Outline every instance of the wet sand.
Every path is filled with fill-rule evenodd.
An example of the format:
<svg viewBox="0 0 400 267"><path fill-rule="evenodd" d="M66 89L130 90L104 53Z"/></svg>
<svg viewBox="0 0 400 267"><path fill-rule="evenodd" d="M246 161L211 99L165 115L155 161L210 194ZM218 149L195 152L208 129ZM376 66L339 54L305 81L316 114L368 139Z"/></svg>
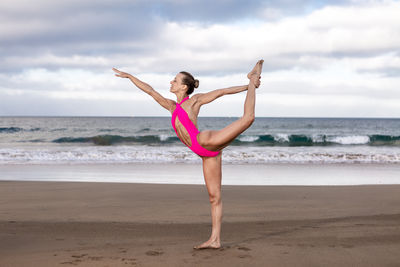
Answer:
<svg viewBox="0 0 400 267"><path fill-rule="evenodd" d="M244 266L400 266L400 185L336 186L223 186L224 216L222 230L222 249L197 251L191 248L209 237L210 223L208 197L204 185L173 185L105 183L47 182L3 182L0 186L0 266Z"/></svg>

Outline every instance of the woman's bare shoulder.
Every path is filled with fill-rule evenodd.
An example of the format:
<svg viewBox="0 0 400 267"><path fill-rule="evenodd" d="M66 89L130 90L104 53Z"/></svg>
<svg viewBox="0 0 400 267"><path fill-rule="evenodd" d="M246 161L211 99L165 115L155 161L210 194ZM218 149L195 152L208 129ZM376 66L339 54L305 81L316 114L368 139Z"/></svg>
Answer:
<svg viewBox="0 0 400 267"><path fill-rule="evenodd" d="M191 99L193 104L199 104L202 97L203 95L204 97L204 93L198 93L189 98Z"/></svg>

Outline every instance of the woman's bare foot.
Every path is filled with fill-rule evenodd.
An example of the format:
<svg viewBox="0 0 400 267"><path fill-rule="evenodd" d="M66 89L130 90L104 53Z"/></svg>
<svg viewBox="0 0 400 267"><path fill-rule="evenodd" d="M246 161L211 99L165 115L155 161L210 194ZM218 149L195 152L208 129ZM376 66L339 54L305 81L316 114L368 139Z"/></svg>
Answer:
<svg viewBox="0 0 400 267"><path fill-rule="evenodd" d="M252 70L247 76L254 85L256 89L257 88L260 86L260 83L262 67L264 60L259 60L256 64Z"/></svg>
<svg viewBox="0 0 400 267"><path fill-rule="evenodd" d="M250 79L256 75L257 78L259 78L261 74L262 68L262 67L264 60L259 60L254 67L248 74L247 77Z"/></svg>
<svg viewBox="0 0 400 267"><path fill-rule="evenodd" d="M215 240L216 241L209 240L200 245L193 247L195 249L217 249L221 248L221 245L219 241Z"/></svg>

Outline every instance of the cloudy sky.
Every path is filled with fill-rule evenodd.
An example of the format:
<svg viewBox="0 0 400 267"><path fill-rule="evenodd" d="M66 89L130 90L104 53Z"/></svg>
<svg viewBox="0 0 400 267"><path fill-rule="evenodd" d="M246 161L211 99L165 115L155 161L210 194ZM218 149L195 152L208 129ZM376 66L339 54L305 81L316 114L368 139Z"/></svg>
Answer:
<svg viewBox="0 0 400 267"><path fill-rule="evenodd" d="M256 117L400 117L400 1L354 0L280 0L202 0L57 0L1 0L0 8L0 116L27 115L74 116L169 116L168 112L161 107L150 97L132 85L128 80L114 77L111 67L115 67L128 72L147 82L167 98L175 99L169 91L169 81L181 70L189 71L200 80L199 92L249 83L245 75L261 57L265 60L261 86L257 91ZM241 116L246 93L223 97L202 108L200 116Z"/></svg>

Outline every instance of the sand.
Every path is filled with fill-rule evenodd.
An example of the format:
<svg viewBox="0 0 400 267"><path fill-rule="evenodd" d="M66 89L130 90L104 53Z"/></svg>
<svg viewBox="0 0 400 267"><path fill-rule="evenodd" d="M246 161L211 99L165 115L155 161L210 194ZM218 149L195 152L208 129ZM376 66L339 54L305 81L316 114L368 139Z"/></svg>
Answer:
<svg viewBox="0 0 400 267"><path fill-rule="evenodd" d="M400 185L336 186L223 186L224 218L222 228L222 249L197 251L191 248L207 239L210 232L209 204L205 187L201 185L175 185L67 182L4 182L0 183L0 266L220 266L400 266Z"/></svg>

